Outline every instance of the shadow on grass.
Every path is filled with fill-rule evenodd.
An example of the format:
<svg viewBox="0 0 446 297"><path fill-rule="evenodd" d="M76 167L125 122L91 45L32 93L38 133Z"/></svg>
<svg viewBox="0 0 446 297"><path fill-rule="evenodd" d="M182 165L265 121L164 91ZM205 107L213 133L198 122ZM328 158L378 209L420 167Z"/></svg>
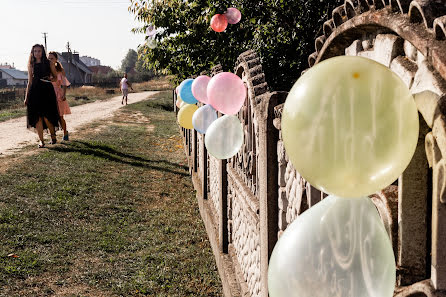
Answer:
<svg viewBox="0 0 446 297"><path fill-rule="evenodd" d="M52 151L63 152L76 152L85 155L89 155L120 163L127 164L132 166L168 172L184 176L189 176L188 167L175 163L170 162L166 160L152 160L126 153L120 152L109 146L81 141L71 141L68 143L63 143L60 145L48 149ZM180 169L181 171L170 169L166 167L173 167L176 169ZM152 164L164 164L164 166L157 166Z"/></svg>

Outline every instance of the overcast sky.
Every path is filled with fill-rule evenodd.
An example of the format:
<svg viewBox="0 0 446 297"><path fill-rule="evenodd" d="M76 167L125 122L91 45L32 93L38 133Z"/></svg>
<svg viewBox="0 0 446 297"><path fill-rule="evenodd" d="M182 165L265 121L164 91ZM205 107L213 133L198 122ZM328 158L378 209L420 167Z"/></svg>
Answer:
<svg viewBox="0 0 446 297"><path fill-rule="evenodd" d="M134 16L128 12L129 0L0 0L0 63L14 64L17 69L25 70L31 48L36 43L44 44L43 32L47 32L47 49L59 52L66 51L66 43L70 42L71 49L79 52L80 56L86 55L99 59L102 65L110 66L116 69L120 67L122 61L129 49L137 49L138 45L144 43L144 34L133 34L130 29L142 25L134 20Z"/></svg>

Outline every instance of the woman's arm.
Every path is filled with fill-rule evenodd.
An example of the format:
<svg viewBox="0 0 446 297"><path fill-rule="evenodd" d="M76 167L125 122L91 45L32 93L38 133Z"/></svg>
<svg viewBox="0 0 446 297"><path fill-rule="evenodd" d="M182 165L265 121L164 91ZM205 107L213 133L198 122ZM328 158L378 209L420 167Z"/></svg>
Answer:
<svg viewBox="0 0 446 297"><path fill-rule="evenodd" d="M27 86L25 94L24 105L26 106L28 102L28 98L29 90L31 86L32 82L33 72L32 66L31 68L29 64L28 66L28 79Z"/></svg>
<svg viewBox="0 0 446 297"><path fill-rule="evenodd" d="M52 77L57 79L57 72L55 66L55 64L51 62L49 63L50 65L50 69Z"/></svg>

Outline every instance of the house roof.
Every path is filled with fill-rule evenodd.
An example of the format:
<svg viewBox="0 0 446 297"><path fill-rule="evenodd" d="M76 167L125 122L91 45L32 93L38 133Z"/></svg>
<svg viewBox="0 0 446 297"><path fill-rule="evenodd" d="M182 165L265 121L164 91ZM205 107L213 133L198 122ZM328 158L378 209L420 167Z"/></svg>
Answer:
<svg viewBox="0 0 446 297"><path fill-rule="evenodd" d="M74 65L84 72L88 74L91 74L92 72L82 61L78 61L73 58L72 60L71 60ZM68 62L62 54L63 53L57 53L58 55L58 60L62 63L68 63Z"/></svg>
<svg viewBox="0 0 446 297"><path fill-rule="evenodd" d="M1 68L0 71L5 73L11 76L15 79L21 79L26 80L28 79L28 75L27 72L22 71L15 69L5 69Z"/></svg>

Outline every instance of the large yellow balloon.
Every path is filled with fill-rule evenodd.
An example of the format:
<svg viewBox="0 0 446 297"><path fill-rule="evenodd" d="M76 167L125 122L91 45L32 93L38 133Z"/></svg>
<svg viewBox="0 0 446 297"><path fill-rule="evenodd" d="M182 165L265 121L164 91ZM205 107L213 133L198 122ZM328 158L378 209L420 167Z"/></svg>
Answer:
<svg viewBox="0 0 446 297"><path fill-rule="evenodd" d="M193 115L198 108L195 104L184 104L186 105L182 106L178 113L178 121L180 125L184 128L189 129L193 129L192 119Z"/></svg>
<svg viewBox="0 0 446 297"><path fill-rule="evenodd" d="M286 151L292 163L300 174L313 185L327 193L343 197L355 197L369 195L384 188L396 180L408 165L414 153L418 138L419 125L417 109L409 90L399 77L386 67L367 58L342 56L329 59L318 64L306 72L293 86L284 105L282 120L282 134Z"/></svg>

